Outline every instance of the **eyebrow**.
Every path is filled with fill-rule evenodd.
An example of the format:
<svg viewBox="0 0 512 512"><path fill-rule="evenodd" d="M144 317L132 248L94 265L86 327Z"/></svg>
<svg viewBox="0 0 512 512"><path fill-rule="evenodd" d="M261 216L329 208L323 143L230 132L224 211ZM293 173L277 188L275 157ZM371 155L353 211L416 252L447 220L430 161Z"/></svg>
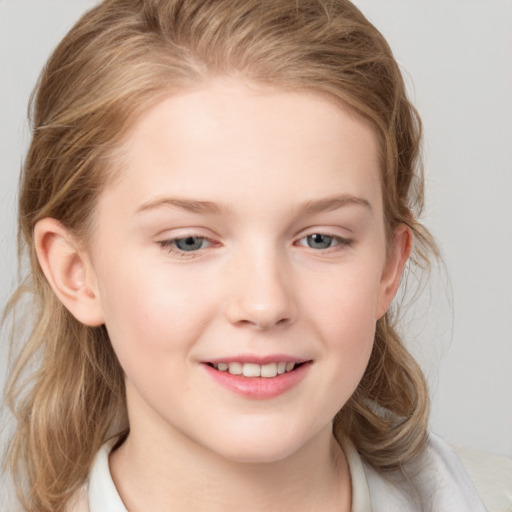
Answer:
<svg viewBox="0 0 512 512"><path fill-rule="evenodd" d="M308 200L299 207L299 212L307 214L314 214L338 209L348 205L360 205L366 208L372 213L372 207L370 202L366 199L348 194L338 195L316 200Z"/></svg>
<svg viewBox="0 0 512 512"><path fill-rule="evenodd" d="M215 214L219 215L226 212L228 210L214 202L179 198L162 198L153 200L146 202L139 207L136 212L138 214L158 208L163 207L170 207L179 208L193 213L204 214Z"/></svg>
<svg viewBox="0 0 512 512"><path fill-rule="evenodd" d="M153 200L144 203L137 209L136 214L142 213L162 207L170 207L182 209L193 213L221 215L229 211L229 209L214 202L181 198L166 197ZM298 207L298 211L303 214L314 214L326 211L332 211L348 205L360 205L372 211L372 207L369 201L363 198L358 197L351 195L345 194L314 200L309 200L303 203Z"/></svg>

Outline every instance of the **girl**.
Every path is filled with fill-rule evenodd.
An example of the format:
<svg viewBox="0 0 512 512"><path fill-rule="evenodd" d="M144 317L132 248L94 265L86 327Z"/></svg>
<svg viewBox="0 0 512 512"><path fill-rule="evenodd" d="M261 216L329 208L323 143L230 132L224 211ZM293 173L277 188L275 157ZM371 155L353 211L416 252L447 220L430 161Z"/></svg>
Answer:
<svg viewBox="0 0 512 512"><path fill-rule="evenodd" d="M6 396L18 422L6 460L16 482L23 511L39 511L281 510L364 511L427 510L480 511L484 509L460 463L442 441L427 432L428 400L423 374L404 347L394 325L399 306L391 308L406 262L423 268L436 253L434 241L418 220L423 198L421 166L419 162L420 124L388 45L377 31L349 1L293 0L106 0L81 18L57 48L43 71L33 105L33 138L25 164L20 195L20 237L31 258L31 276L9 304L11 312L29 285L38 315L10 378Z"/></svg>

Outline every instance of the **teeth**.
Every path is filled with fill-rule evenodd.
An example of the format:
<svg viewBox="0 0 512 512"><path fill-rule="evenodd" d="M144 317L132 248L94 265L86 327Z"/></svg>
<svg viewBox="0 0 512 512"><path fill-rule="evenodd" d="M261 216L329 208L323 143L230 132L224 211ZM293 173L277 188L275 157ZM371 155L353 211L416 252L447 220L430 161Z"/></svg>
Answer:
<svg viewBox="0 0 512 512"><path fill-rule="evenodd" d="M276 376L277 374L277 364L275 363L269 363L271 364L262 365L261 368L261 375L262 377L271 378Z"/></svg>
<svg viewBox="0 0 512 512"><path fill-rule="evenodd" d="M242 363L238 362L222 363L212 365L218 370L223 372L227 372L233 375L242 375L246 377L255 377L272 378L291 371L295 368L296 363L292 362L286 362L270 363L262 365L251 363Z"/></svg>
<svg viewBox="0 0 512 512"><path fill-rule="evenodd" d="M231 362L228 366L228 371L230 374L237 375L241 375L243 372L243 365L240 363L235 362Z"/></svg>
<svg viewBox="0 0 512 512"><path fill-rule="evenodd" d="M243 365L243 375L246 377L259 377L261 374L261 366L257 364L249 363L247 363Z"/></svg>
<svg viewBox="0 0 512 512"><path fill-rule="evenodd" d="M285 368L286 372L292 371L294 369L295 365L296 364L292 362L288 362L287 364L286 362L286 366Z"/></svg>

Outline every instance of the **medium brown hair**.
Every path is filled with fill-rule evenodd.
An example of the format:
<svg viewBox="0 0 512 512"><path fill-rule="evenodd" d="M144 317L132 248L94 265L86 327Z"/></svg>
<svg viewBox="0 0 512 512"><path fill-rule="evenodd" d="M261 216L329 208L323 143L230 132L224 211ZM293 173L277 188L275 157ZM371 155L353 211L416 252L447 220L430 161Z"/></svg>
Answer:
<svg viewBox="0 0 512 512"><path fill-rule="evenodd" d="M85 481L94 455L107 437L127 427L123 373L111 346L105 327L88 327L79 323L59 302L42 273L35 253L33 235L35 224L44 217L54 217L85 243L90 234L96 199L116 170L116 156L130 127L142 112L171 93L200 85L212 77L232 76L289 90L308 90L336 97L372 124L381 142L381 175L387 235L399 224L409 225L415 240L410 266L428 267L428 255L436 252L433 240L417 219L423 205L423 178L419 157L421 126L417 113L409 102L400 70L385 39L354 5L345 0L105 0L82 17L53 52L40 78L32 104L32 140L24 166L19 202L20 252L29 256L31 269L6 310L14 317L15 307L28 295L34 321L12 369L7 388L7 401L17 420L17 428L10 445L6 462L19 485L19 496L26 511L61 512L74 491ZM335 418L334 432L338 439L348 435L367 462L380 471L397 468L416 457L425 445L429 406L425 382L421 370L405 348L395 328L397 306L377 322L374 348L366 371L355 393ZM21 336L13 330L13 346Z"/></svg>

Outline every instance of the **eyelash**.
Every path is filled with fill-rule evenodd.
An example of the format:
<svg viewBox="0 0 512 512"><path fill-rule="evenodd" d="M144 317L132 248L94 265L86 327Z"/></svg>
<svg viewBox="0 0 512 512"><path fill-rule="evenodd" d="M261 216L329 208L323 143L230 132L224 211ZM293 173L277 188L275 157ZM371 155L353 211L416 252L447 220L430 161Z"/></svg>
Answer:
<svg viewBox="0 0 512 512"><path fill-rule="evenodd" d="M336 242L335 244L325 248L315 248L322 252L340 250L347 247L351 247L353 243L353 240L334 235L329 234L320 232L313 232L299 239L297 243L302 246L308 247L312 249L316 249L310 246L300 243L304 240L308 241L308 239L318 236L328 238L332 242Z"/></svg>
<svg viewBox="0 0 512 512"><path fill-rule="evenodd" d="M205 237L192 235L187 236L159 241L158 244L169 253L173 254L178 255L183 258L193 258L198 256L200 251L216 245L215 242ZM181 249L176 244L181 241L192 240L190 239L194 239L200 241L202 245L205 241L208 245L207 247L200 247L196 249L189 251Z"/></svg>
<svg viewBox="0 0 512 512"><path fill-rule="evenodd" d="M179 256L184 259L197 257L204 250L219 244L206 237L191 235L187 236L159 241L158 244L169 253ZM309 248L319 252L332 252L352 246L353 240L320 232L313 232L298 239L295 244ZM314 248L306 244L311 241L312 237L322 237L327 238L330 244L334 242L334 244L324 248ZM178 242L193 240L200 242L201 246L193 249L189 251L181 249L177 246ZM203 247L206 242L207 246ZM306 243L300 243L304 241Z"/></svg>

